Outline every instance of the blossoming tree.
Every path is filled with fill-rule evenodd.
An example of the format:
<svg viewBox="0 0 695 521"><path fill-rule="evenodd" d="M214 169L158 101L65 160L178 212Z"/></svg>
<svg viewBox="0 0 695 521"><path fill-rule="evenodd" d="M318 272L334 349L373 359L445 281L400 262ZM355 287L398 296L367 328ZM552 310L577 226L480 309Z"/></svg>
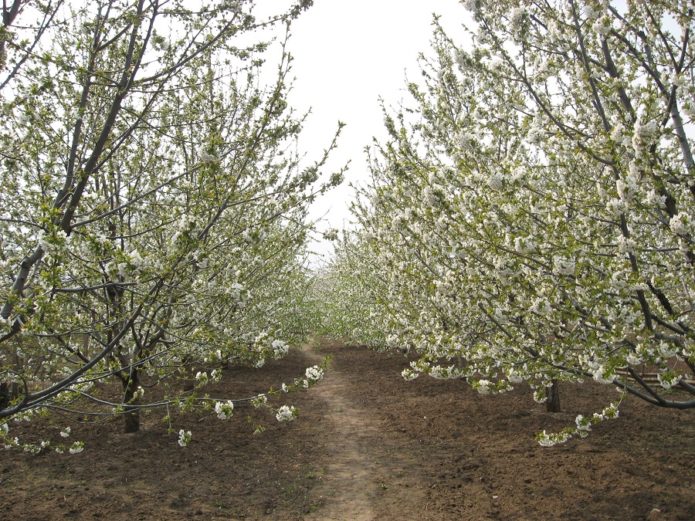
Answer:
<svg viewBox="0 0 695 521"><path fill-rule="evenodd" d="M303 121L285 103L291 59L283 50L274 79L265 87L260 77L269 43L253 41L251 32L271 28L282 30L312 2L301 0L276 15L261 20L253 15L253 1L217 0L203 3L161 0L74 2L57 0L38 2L17 0L3 8L1 89L0 244L0 366L1 376L0 416L5 418L47 407L68 410L78 394L113 412L124 413L126 431L138 430L140 408L178 402L185 397L170 381L195 371L199 385L219 375L218 365L232 362L261 366L267 358L285 355L288 344L303 337L301 305L309 280L302 258L307 237L306 208L315 196L340 182L340 172L321 182L319 173L326 157L301 170L295 144ZM122 396L116 401L89 394L94 382L112 377L121 382ZM143 383L162 386L164 398L153 403L143 396ZM214 408L219 417L232 413L226 401Z"/></svg>
<svg viewBox="0 0 695 521"><path fill-rule="evenodd" d="M476 19L470 47L459 47L437 26L430 60L423 58L423 83L408 85L414 104L385 117L389 139L377 145L372 158L373 184L365 190L357 214L361 227L355 240L339 247L335 273L356 262L364 296L371 295L368 311L355 320L375 320L390 345L413 348L423 356L403 375L410 379L423 372L440 377L464 377L481 393L508 391L517 382L527 381L541 402L554 382L594 379L660 407L695 408L695 389L689 376L695 371L694 298L695 169L691 125L695 116L693 8L689 2L629 2L623 7L602 0L533 2L472 0L465 3ZM589 418L579 417L575 428L539 439L549 445L588 431L593 423L618 414L613 405ZM333 292L349 300L348 287L335 283ZM656 373L655 381L644 377L645 372Z"/></svg>

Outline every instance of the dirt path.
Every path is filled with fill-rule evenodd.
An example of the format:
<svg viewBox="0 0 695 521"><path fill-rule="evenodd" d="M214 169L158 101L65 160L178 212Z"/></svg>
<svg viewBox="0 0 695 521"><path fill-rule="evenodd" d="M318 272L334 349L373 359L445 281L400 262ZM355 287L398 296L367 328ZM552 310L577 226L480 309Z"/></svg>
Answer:
<svg viewBox="0 0 695 521"><path fill-rule="evenodd" d="M350 384L348 376L340 371L331 371L330 376L314 390L316 397L326 402L328 414L325 419L332 431L328 437L326 449L330 457L330 462L321 477L321 482L313 492L316 503L322 507L310 515L306 519L331 521L336 520L370 521L376 518L373 506L374 497L372 490L375 481L378 465L383 464L365 441L378 437L379 427L365 408L357 406L345 397ZM322 356L306 349L307 358L314 363L321 363Z"/></svg>
<svg viewBox="0 0 695 521"><path fill-rule="evenodd" d="M362 386L357 377L364 369L335 360L322 383L312 390L315 398L325 402L324 416L328 430L322 437L326 456L320 481L311 494L318 509L307 516L306 520L337 521L368 521L394 518L396 511L404 520L413 513L427 508L421 461L418 455L421 451L421 443L394 429L375 401L355 391ZM305 354L312 363L319 363L322 359L321 354L305 349Z"/></svg>

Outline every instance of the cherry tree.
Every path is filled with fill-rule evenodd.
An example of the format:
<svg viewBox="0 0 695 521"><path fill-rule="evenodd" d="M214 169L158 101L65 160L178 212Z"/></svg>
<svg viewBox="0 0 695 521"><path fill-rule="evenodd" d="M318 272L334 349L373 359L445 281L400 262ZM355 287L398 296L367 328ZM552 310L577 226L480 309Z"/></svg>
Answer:
<svg viewBox="0 0 695 521"><path fill-rule="evenodd" d="M220 375L219 367L229 363L262 366L266 359L285 355L288 345L304 338L301 303L309 289L305 246L310 229L305 212L314 197L341 182L341 171L324 181L320 174L335 139L315 162L304 167L296 150L303 119L286 104L291 58L283 49L291 21L312 4L304 0L286 6L286 11L264 18L255 17L253 1L219 0L202 3L168 0L74 2L17 0L3 8L0 141L1 275L0 367L3 383L0 417L26 416L36 411L54 408L70 411L80 395L110 413L124 413L126 431L138 430L140 409L195 401L175 384L179 379L196 374L198 387ZM121 382L122 394L118 400L92 394L95 382L110 378ZM154 403L144 396L144 382L163 391ZM264 63L273 48L280 57L275 65ZM257 41L259 30L276 41ZM275 68L275 77L268 80L269 65Z"/></svg>
<svg viewBox="0 0 695 521"><path fill-rule="evenodd" d="M393 345L411 347L423 356L403 376L465 377L480 393L502 392L523 381L529 382L538 401L546 401L554 382L593 379L661 407L695 408L691 375L695 372L692 228L695 197L691 131L695 102L692 5L687 2L629 2L623 8L606 1L557 0L552 2L480 1L464 2L475 18L471 46L459 46L437 26L431 58L422 58L423 82L409 84L413 104L384 117L390 138L375 147L372 163L373 182L364 195L358 214L361 225L357 244L367 243L369 252L362 264L372 272L361 284L379 292L371 299L379 313L370 313ZM540 443L549 444L586 434L592 424L618 414L613 403L602 412L577 418L577 426L557 434L541 434ZM371 283L376 276L385 284L380 288ZM656 373L655 381L644 377L645 372Z"/></svg>

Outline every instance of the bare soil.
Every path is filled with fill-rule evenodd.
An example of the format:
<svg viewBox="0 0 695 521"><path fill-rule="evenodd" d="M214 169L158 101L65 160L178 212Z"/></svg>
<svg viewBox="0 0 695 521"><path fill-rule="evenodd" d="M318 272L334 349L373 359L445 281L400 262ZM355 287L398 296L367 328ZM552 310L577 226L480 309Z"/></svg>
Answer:
<svg viewBox="0 0 695 521"><path fill-rule="evenodd" d="M231 421L220 421L212 415L189 414L175 418L173 427L193 430L193 443L181 449L159 410L143 418L141 433L123 434L120 420L73 425L73 438L85 441L87 450L77 455L61 455L51 452L33 455L0 450L0 520L107 519L111 520L204 519L247 520L542 520L695 520L695 425L693 411L661 410L629 398L623 405L620 418L597 427L589 438L550 448L539 447L532 436L541 429L558 430L572 423L576 414L591 414L617 398L611 387L591 384L561 387L562 413L550 414L533 402L526 388L499 396L479 396L460 381L440 381L424 377L407 383L398 374L409 362L403 356L380 354L361 348L325 344L313 352L293 350L287 358L258 370L228 369L223 382L211 388L210 395L235 397L262 392L291 380L323 356L331 355L334 359L325 379L310 391L282 397L300 408L300 416L295 422L279 424L270 415L239 408ZM55 439L67 421L55 416L26 425L12 425L14 435ZM268 427L262 434L252 434L258 420Z"/></svg>

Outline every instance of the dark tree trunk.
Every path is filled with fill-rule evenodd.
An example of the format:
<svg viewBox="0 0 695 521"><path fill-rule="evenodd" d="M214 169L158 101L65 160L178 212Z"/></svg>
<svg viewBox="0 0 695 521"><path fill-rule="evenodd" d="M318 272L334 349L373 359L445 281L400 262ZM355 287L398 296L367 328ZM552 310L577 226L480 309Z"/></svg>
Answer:
<svg viewBox="0 0 695 521"><path fill-rule="evenodd" d="M125 405L124 424L124 429L126 433L138 432L140 427L140 419L139 408L134 406L138 400L133 400L134 395L139 386L139 376L137 368L133 368L128 376L123 380L124 390L124 401Z"/></svg>
<svg viewBox="0 0 695 521"><path fill-rule="evenodd" d="M0 409L7 408L19 395L19 385L15 382L2 382L0 385Z"/></svg>
<svg viewBox="0 0 695 521"><path fill-rule="evenodd" d="M547 389L547 394L548 398L546 402L546 408L547 412L560 412L561 410L560 402L559 385L557 380L552 380L552 384Z"/></svg>

